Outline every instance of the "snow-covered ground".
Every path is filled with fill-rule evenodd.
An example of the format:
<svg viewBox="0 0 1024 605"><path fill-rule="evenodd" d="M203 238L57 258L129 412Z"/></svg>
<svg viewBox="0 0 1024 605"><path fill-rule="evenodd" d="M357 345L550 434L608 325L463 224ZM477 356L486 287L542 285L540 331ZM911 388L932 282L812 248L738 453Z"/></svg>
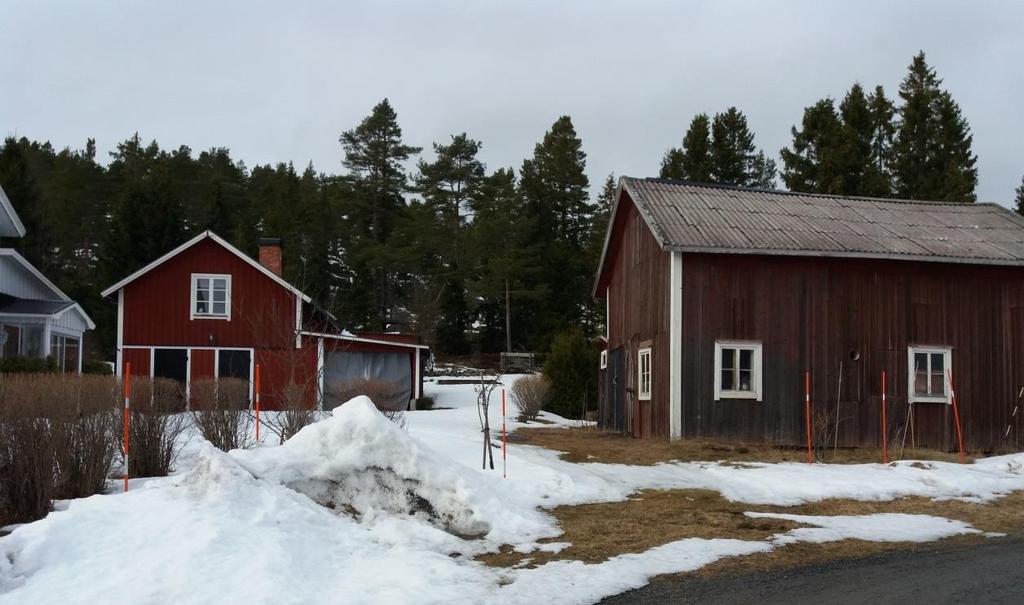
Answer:
<svg viewBox="0 0 1024 605"><path fill-rule="evenodd" d="M747 513L793 520L806 525L762 541L686 539L596 564L560 560L531 569L490 569L472 558L507 543L521 552L565 546L538 543L561 533L545 509L557 505L620 500L642 488L713 488L732 501L785 506L829 498L884 500L910 495L987 501L1024 487L1024 454L986 459L967 466L940 463L843 465L674 463L643 467L608 464L577 464L561 461L555 451L512 443L508 449L507 478L502 478L500 393L495 392L490 418L496 445L496 470L481 470L482 440L472 385L430 385L428 391L443 410L407 412L404 430L377 413L367 399L355 399L284 444L225 454L193 439L173 477L134 481L131 491L71 501L41 521L21 526L0 542L0 603L484 603L587 603L641 585L654 575L692 570L724 557L765 552L785 543L843 540L924 541L978 531L963 522L921 515L814 517L776 513ZM557 427L575 423L544 414ZM510 432L523 425L509 420Z"/></svg>

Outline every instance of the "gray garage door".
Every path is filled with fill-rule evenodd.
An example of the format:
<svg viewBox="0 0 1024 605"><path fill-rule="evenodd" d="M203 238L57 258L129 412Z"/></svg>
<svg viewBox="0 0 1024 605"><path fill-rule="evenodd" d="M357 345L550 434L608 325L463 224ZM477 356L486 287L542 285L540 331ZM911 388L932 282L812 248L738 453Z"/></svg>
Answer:
<svg viewBox="0 0 1024 605"><path fill-rule="evenodd" d="M380 407L399 410L406 409L412 396L412 370L409 352L360 352L338 351L326 353L324 362L325 409L330 409L344 403L351 392L350 386L367 379L389 383L388 397L377 397L375 403Z"/></svg>

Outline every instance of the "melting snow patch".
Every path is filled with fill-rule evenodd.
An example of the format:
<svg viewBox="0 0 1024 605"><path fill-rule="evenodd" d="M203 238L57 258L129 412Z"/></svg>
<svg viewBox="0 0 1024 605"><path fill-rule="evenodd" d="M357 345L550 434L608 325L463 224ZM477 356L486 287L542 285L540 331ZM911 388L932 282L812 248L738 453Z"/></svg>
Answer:
<svg viewBox="0 0 1024 605"><path fill-rule="evenodd" d="M746 516L753 518L767 518L791 521L815 527L797 528L769 538L774 544L783 545L801 542L822 543L850 539L879 542L926 542L964 534L976 534L981 532L965 522L935 516L894 513L882 513L867 515L818 516L760 512L745 512Z"/></svg>

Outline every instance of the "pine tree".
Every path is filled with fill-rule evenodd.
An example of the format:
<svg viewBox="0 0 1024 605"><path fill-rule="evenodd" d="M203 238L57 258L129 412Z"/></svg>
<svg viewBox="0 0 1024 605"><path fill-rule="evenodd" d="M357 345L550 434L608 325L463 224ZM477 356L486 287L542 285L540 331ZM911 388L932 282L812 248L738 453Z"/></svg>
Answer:
<svg viewBox="0 0 1024 605"><path fill-rule="evenodd" d="M899 110L900 119L894 145L894 172L896 192L902 198L953 201L974 201L977 178L976 159L971 150L972 138L969 127L958 106L949 93L940 88L942 81L926 62L924 53L920 52L913 60L898 90L903 103Z"/></svg>
<svg viewBox="0 0 1024 605"><path fill-rule="evenodd" d="M682 148L673 148L668 151L663 159L659 177L678 180L687 180L695 182L711 182L713 164L711 152L711 140L710 121L707 115L702 113L694 117L683 139Z"/></svg>
<svg viewBox="0 0 1024 605"><path fill-rule="evenodd" d="M775 163L762 152L757 150L754 144L754 135L749 129L745 115L733 106L724 112L715 115L712 125L711 159L713 164L711 171L712 180L716 183L746 187L773 188L776 171Z"/></svg>
<svg viewBox="0 0 1024 605"><path fill-rule="evenodd" d="M396 113L386 98L354 129L344 132L339 138L345 152L344 166L349 170L354 184L355 194L351 220L354 224L354 236L349 244L354 257L350 260L355 276L355 283L349 284L347 296L368 296L368 304L362 306L370 311L361 321L370 329L387 330L394 321L393 314L396 305L394 285L401 280L399 268L388 264L386 245L397 216L405 204L404 195L409 189L403 163L422 149L404 144Z"/></svg>

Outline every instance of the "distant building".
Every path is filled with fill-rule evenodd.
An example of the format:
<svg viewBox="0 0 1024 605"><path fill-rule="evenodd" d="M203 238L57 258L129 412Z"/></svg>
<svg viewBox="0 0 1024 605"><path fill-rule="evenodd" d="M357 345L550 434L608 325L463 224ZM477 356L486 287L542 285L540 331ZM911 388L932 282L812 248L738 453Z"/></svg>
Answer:
<svg viewBox="0 0 1024 605"><path fill-rule="evenodd" d="M62 372L81 372L82 352L84 333L95 328L95 324L80 306L65 294L13 248L0 247L0 358L20 357L43 358L52 357ZM25 234L25 228L4 191L0 187L0 238L22 238Z"/></svg>
<svg viewBox="0 0 1024 605"><path fill-rule="evenodd" d="M600 425L644 438L716 437L794 445L805 441L805 372L810 371L812 408L839 417L839 446L880 445L883 426L881 420L882 372L887 372L888 438L909 433L908 443L951 450L957 443L951 403L954 385L967 446L988 450L1001 447L1022 428L1020 399L1024 384L1024 218L998 205L889 200L790 193L650 179L622 178L620 184L593 293L607 302L608 345L602 357Z"/></svg>
<svg viewBox="0 0 1024 605"><path fill-rule="evenodd" d="M342 403L335 395L335 388L354 379L368 378L385 380L398 388L401 410L409 406L422 395L422 357L430 352L413 338L391 334L363 336L342 331L330 314L317 307L308 296L281 278L282 256L280 240L261 240L258 262L210 231L205 231L103 291L103 296L117 295L117 371L120 376L129 362L132 375L167 378L181 382L187 395L193 381L226 377L249 380L251 393L256 363L260 365L261 401L268 410L280 405L282 397L301 393L308 405L329 408Z"/></svg>

